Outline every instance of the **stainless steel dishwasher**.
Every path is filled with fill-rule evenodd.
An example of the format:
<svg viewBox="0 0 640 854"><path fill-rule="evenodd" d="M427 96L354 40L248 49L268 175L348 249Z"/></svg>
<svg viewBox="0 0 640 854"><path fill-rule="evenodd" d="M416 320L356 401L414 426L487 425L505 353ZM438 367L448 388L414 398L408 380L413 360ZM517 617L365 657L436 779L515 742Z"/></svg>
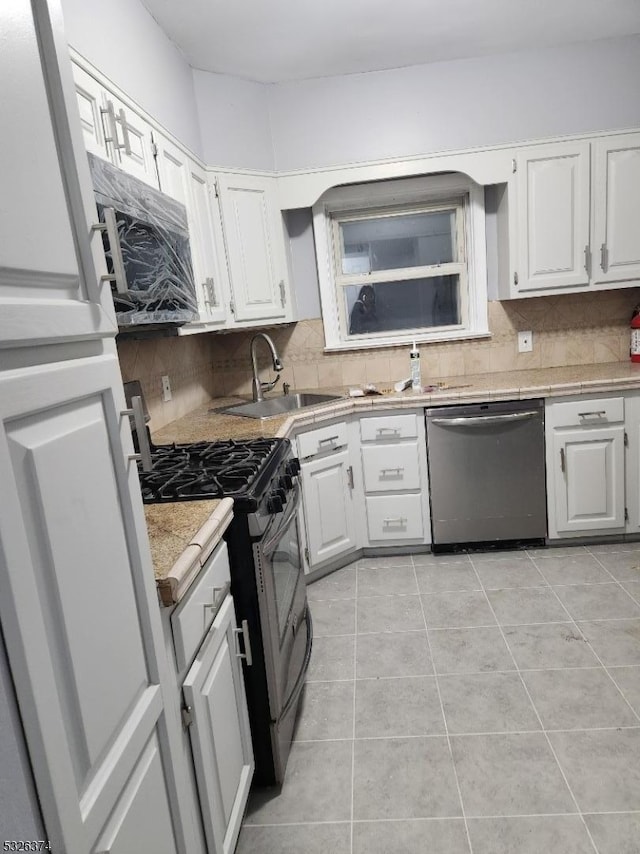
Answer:
<svg viewBox="0 0 640 854"><path fill-rule="evenodd" d="M426 409L426 422L433 544L435 550L457 546L542 541L547 533L544 436L544 400L533 400L432 408Z"/></svg>

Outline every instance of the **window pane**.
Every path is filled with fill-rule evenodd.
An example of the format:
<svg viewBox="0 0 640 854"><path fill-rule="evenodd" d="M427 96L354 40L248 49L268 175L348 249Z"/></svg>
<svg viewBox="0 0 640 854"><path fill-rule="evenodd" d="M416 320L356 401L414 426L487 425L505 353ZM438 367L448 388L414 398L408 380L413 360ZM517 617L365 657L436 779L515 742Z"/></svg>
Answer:
<svg viewBox="0 0 640 854"><path fill-rule="evenodd" d="M344 288L349 335L356 335L419 328L457 325L461 324L459 284L459 275L450 275L409 280L392 281L361 286L349 285Z"/></svg>
<svg viewBox="0 0 640 854"><path fill-rule="evenodd" d="M441 264L458 261L455 236L456 218L455 208L450 210L406 215L386 216L340 223L344 252L342 258L342 273L346 275L391 269Z"/></svg>

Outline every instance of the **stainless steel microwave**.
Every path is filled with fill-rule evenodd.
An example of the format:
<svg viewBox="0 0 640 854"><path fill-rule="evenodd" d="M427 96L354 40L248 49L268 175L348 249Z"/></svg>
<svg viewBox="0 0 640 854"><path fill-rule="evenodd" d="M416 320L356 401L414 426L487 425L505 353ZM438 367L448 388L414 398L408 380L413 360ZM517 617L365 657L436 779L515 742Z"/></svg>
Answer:
<svg viewBox="0 0 640 854"><path fill-rule="evenodd" d="M121 329L143 326L146 330L174 327L198 318L186 209L182 204L98 157L88 154L99 219L103 226L103 241L108 269L112 279L112 291L118 324Z"/></svg>

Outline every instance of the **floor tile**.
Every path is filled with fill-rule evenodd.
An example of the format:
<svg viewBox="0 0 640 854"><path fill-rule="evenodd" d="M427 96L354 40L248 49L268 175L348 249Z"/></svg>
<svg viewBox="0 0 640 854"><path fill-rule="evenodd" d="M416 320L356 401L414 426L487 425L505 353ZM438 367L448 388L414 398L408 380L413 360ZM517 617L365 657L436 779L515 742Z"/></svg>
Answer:
<svg viewBox="0 0 640 854"><path fill-rule="evenodd" d="M616 620L612 621L599 621L579 622L579 627L593 648L595 652L605 665L617 666L640 664L640 620Z"/></svg>
<svg viewBox="0 0 640 854"><path fill-rule="evenodd" d="M469 556L465 553L441 554L442 555L427 553L413 555L413 563L415 567L422 566L434 566L442 568L450 566L465 565L470 566Z"/></svg>
<svg viewBox="0 0 640 854"><path fill-rule="evenodd" d="M504 818L471 819L467 822L474 854L540 854L545 851L549 854L595 854L588 833L580 816L576 815L567 816L544 816Z"/></svg>
<svg viewBox="0 0 640 854"><path fill-rule="evenodd" d="M633 550L612 552L592 550L598 559L602 564L618 581L635 580L640 580L640 550L637 544Z"/></svg>
<svg viewBox="0 0 640 854"><path fill-rule="evenodd" d="M359 598L357 602L357 633L407 631L424 629L425 625L419 597L410 595L399 596L379 596Z"/></svg>
<svg viewBox="0 0 640 854"><path fill-rule="evenodd" d="M430 631L429 638L434 666L437 673L469 673L502 670L514 670L514 663L498 627L439 630Z"/></svg>
<svg viewBox="0 0 640 854"><path fill-rule="evenodd" d="M414 594L418 593L413 566L401 566L391 567L382 566L378 567L357 568L357 596L369 596L399 594Z"/></svg>
<svg viewBox="0 0 640 854"><path fill-rule="evenodd" d="M485 673L483 674L455 675L440 676L439 681L440 691L449 733L482 733L509 732L541 729L540 724L518 673Z"/></svg>
<svg viewBox="0 0 640 854"><path fill-rule="evenodd" d="M359 739L354 742L355 755L353 792L354 796L354 819L379 819L453 817L462 815L451 756L446 738L437 736L425 738Z"/></svg>
<svg viewBox="0 0 640 854"><path fill-rule="evenodd" d="M301 854L351 854L351 822L342 823L314 824L304 824L281 826L252 826L244 825L240 834L235 854Z"/></svg>
<svg viewBox="0 0 640 854"><path fill-rule="evenodd" d="M523 669L554 668L594 666L599 663L592 649L573 623L548 623L542 624L504 627L504 635L519 668Z"/></svg>
<svg viewBox="0 0 640 854"><path fill-rule="evenodd" d="M492 563L496 560L514 562L525 562L529 561L528 551L523 549L513 549L509 550L490 550L482 552L470 552L469 557L475 566L484 563Z"/></svg>
<svg viewBox="0 0 640 854"><path fill-rule="evenodd" d="M640 811L640 729L575 731L549 733L549 737L580 808L581 812L628 811Z"/></svg>
<svg viewBox="0 0 640 854"><path fill-rule="evenodd" d="M463 819L421 820L408 820L364 822L355 822L353 834L353 854L424 854L429 851L435 854L469 854L469 847Z"/></svg>
<svg viewBox="0 0 640 854"><path fill-rule="evenodd" d="M608 584L561 586L554 587L554 590L574 620L588 620L630 618L640 617L640 607L617 583L606 583Z"/></svg>
<svg viewBox="0 0 640 854"><path fill-rule="evenodd" d="M605 727L638 726L640 722L603 668L590 669L568 669L524 672L523 678L546 729L583 729Z"/></svg>
<svg viewBox="0 0 640 854"><path fill-rule="evenodd" d="M313 624L314 637L355 634L355 621L356 599L351 599L337 600L313 601L309 603Z"/></svg>
<svg viewBox="0 0 640 854"><path fill-rule="evenodd" d="M357 562L357 567L359 568L387 566L385 567L413 566L412 555L396 555L394 556L368 557L361 558Z"/></svg>
<svg viewBox="0 0 640 854"><path fill-rule="evenodd" d="M611 675L626 698L639 716L640 714L640 667L614 667L608 668Z"/></svg>
<svg viewBox="0 0 640 854"><path fill-rule="evenodd" d="M356 654L356 676L360 678L377 677L431 675L433 671L426 630L405 632L390 632L375 634L359 635L357 639Z"/></svg>
<svg viewBox="0 0 640 854"><path fill-rule="evenodd" d="M598 849L599 854L637 854L640 850L640 814L618 813L609 815L586 815L585 820Z"/></svg>
<svg viewBox="0 0 640 854"><path fill-rule="evenodd" d="M636 581L627 581L621 582L622 586L633 598L637 604L640 604L640 580Z"/></svg>
<svg viewBox="0 0 640 854"><path fill-rule="evenodd" d="M356 681L355 725L355 738L363 738L429 735L444 734L445 729L435 677L430 676L423 677L360 679Z"/></svg>
<svg viewBox="0 0 640 854"><path fill-rule="evenodd" d="M548 583L554 585L610 582L612 579L610 574L600 564L596 558L586 552L577 557L573 556L553 556L536 558L535 564Z"/></svg>
<svg viewBox="0 0 640 854"><path fill-rule="evenodd" d="M566 556L575 558L588 553L587 548L581 545L570 545L568 546L555 546L527 549L527 554L531 557L535 559L539 557L559 557Z"/></svg>
<svg viewBox="0 0 640 854"><path fill-rule="evenodd" d="M294 737L297 741L309 740L353 738L353 730L354 682L309 682L305 686L299 708Z"/></svg>
<svg viewBox="0 0 640 854"><path fill-rule="evenodd" d="M428 629L495 625L495 619L488 604L484 593L479 591L460 591L462 592L425 594L421 596Z"/></svg>
<svg viewBox="0 0 640 854"><path fill-rule="evenodd" d="M531 560L522 560L512 561L501 559L500 560L486 561L476 564L476 571L485 589L492 589L545 586L546 582Z"/></svg>
<svg viewBox="0 0 640 854"><path fill-rule="evenodd" d="M294 743L290 753L283 787L257 790L250 796L245 823L250 824L274 824L324 821L331 822L349 820L351 812L351 790L353 741L340 741L336 742L312 742Z"/></svg>
<svg viewBox="0 0 640 854"><path fill-rule="evenodd" d="M550 588L524 588L522 589L505 589L488 591L487 595L495 612L499 623L503 625L519 625L524 624L563 621L567 621L567 615Z"/></svg>
<svg viewBox="0 0 640 854"><path fill-rule="evenodd" d="M544 734L519 734L460 736L451 736L452 748L466 816L524 815L543 814L574 811L575 807Z"/></svg>
<svg viewBox="0 0 640 854"><path fill-rule="evenodd" d="M481 590L481 585L472 566L467 562L443 566L435 564L417 565L415 569L419 592L424 593L434 593L469 590Z"/></svg>
<svg viewBox="0 0 640 854"><path fill-rule="evenodd" d="M307 585L307 597L310 602L318 600L347 599L356 597L356 571L355 567L348 567L336 571L322 578Z"/></svg>
<svg viewBox="0 0 640 854"><path fill-rule="evenodd" d="M349 679L354 679L354 661L355 635L341 636L314 637L309 668L307 672L307 682L316 681L325 681Z"/></svg>

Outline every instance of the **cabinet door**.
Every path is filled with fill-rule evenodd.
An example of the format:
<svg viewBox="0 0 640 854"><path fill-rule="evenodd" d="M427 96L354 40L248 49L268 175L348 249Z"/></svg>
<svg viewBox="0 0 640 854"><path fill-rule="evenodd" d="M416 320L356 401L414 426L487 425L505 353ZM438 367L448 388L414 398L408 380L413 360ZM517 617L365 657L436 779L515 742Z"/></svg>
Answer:
<svg viewBox="0 0 640 854"><path fill-rule="evenodd" d="M309 561L311 567L327 560L341 556L356 548L356 527L352 493L353 489L353 475L348 451L346 450L318 459L303 463L301 469Z"/></svg>
<svg viewBox="0 0 640 854"><path fill-rule="evenodd" d="M626 457L625 479L626 483L626 505L628 510L627 533L640 533L640 393L634 392L625 395L625 427L628 438L628 447Z"/></svg>
<svg viewBox="0 0 640 854"><path fill-rule="evenodd" d="M107 92L105 121L109 136L109 146L114 164L135 177L158 189L159 183L154 154L152 129L140 115L111 93Z"/></svg>
<svg viewBox="0 0 640 854"><path fill-rule="evenodd" d="M158 816L167 837L157 849L170 854L178 849L167 787L173 776L171 764L160 763L159 745L166 736L160 672L165 668L159 614L135 463L126 460L132 449L128 418L121 415L124 403L116 353L0 373L0 475L2 502L0 509L0 615L45 824L55 850L72 852L148 850L144 838L156 839ZM140 840L142 847L120 843L116 840Z"/></svg>
<svg viewBox="0 0 640 854"><path fill-rule="evenodd" d="M0 101L0 158L3 168L0 217L0 348L72 341L116 334L117 328L109 283L99 284L99 276L107 273L100 234L95 233L90 244L91 225L97 217L61 16L55 14L50 22L46 3L35 4L36 26L27 0L15 0L2 21L2 48L0 52L0 77L5 83ZM38 32L50 33L41 43Z"/></svg>
<svg viewBox="0 0 640 854"><path fill-rule="evenodd" d="M107 160L111 159L107 147L104 124L106 112L106 91L97 80L77 64L73 64L72 69L83 137L85 147L88 152Z"/></svg>
<svg viewBox="0 0 640 854"><path fill-rule="evenodd" d="M284 236L275 190L275 179L244 176L220 175L215 181L220 200L232 295L232 308L236 321L253 321L273 319L284 319L287 315L288 292L285 275Z"/></svg>
<svg viewBox="0 0 640 854"><path fill-rule="evenodd" d="M208 847L211 854L230 854L234 851L249 791L254 765L243 678L235 642L236 629L232 597L228 596L221 608L184 682L183 689L186 705L191 707L192 721L189 729L196 771L200 802Z"/></svg>
<svg viewBox="0 0 640 854"><path fill-rule="evenodd" d="M624 529L625 523L624 434L624 425L597 428L589 428L570 430L557 429L553 431L552 455L548 458L555 495L553 505L549 510L549 522L550 536L555 531L560 535L569 532L589 532L612 529Z"/></svg>
<svg viewBox="0 0 640 854"><path fill-rule="evenodd" d="M594 144L594 250L593 276L596 283L640 279L640 134L630 134L597 140Z"/></svg>
<svg viewBox="0 0 640 854"><path fill-rule="evenodd" d="M543 293L569 288L587 287L589 283L589 241L590 167L588 142L540 146L520 152L517 156L516 256L517 292L539 291Z"/></svg>

